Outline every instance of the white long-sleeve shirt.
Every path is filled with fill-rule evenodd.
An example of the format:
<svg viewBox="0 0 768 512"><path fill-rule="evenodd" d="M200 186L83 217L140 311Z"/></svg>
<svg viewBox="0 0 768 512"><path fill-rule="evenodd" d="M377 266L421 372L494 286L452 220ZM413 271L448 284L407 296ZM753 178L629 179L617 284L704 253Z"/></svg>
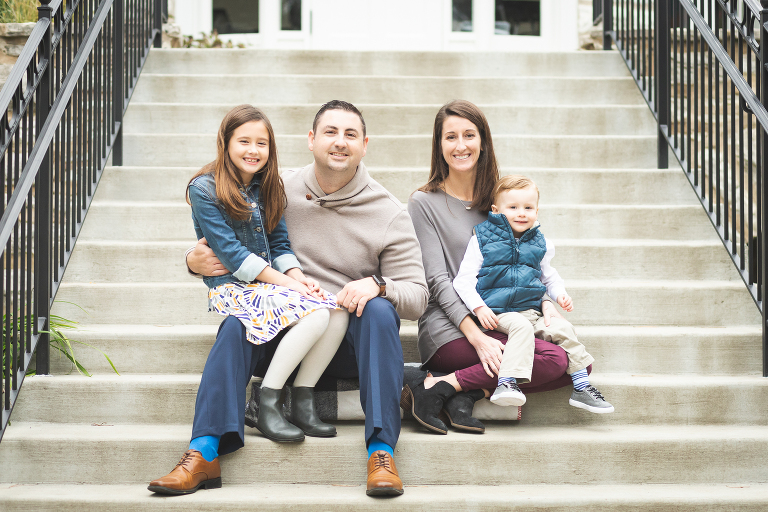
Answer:
<svg viewBox="0 0 768 512"><path fill-rule="evenodd" d="M483 258L476 236L474 234L469 242L458 272L453 282L454 288L469 310L473 312L479 307L486 305L476 289L478 274L482 266ZM547 290L547 294L555 300L566 292L563 280L557 271L550 263L555 254L555 249L553 244L545 238L546 244L546 252L540 264L541 272L541 280Z"/></svg>

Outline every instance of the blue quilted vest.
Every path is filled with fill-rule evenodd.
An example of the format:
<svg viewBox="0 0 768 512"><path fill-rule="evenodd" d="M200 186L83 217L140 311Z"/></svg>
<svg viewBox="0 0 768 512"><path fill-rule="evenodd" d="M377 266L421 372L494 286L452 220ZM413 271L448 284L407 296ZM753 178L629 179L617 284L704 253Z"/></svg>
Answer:
<svg viewBox="0 0 768 512"><path fill-rule="evenodd" d="M475 226L475 232L483 258L482 266L479 272L476 289L488 307L495 313L514 312L535 309L540 311L542 298L547 288L542 284L540 264L546 252L546 242L537 225L525 232L519 239L515 238L508 220L504 215L490 212L487 221Z"/></svg>

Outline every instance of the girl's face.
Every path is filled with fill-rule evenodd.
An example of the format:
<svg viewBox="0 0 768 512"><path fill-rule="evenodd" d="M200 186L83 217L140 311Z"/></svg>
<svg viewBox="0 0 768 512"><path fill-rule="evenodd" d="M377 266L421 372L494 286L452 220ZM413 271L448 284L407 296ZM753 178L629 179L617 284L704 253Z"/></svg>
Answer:
<svg viewBox="0 0 768 512"><path fill-rule="evenodd" d="M475 173L481 150L481 140L478 129L470 120L457 116L449 116L443 121L441 143L442 154L449 167L449 173L457 172L461 173L468 172Z"/></svg>
<svg viewBox="0 0 768 512"><path fill-rule="evenodd" d="M269 133L265 124L261 121L250 121L235 129L229 143L228 152L230 158L239 171L243 184L249 184L256 173L264 167L269 157Z"/></svg>

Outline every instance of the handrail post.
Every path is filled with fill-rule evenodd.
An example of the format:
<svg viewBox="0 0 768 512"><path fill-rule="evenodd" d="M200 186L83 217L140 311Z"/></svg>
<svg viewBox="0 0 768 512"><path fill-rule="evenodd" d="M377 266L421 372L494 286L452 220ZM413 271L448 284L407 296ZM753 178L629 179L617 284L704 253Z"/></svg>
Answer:
<svg viewBox="0 0 768 512"><path fill-rule="evenodd" d="M668 169L668 145L664 131L668 130L670 117L670 47L669 43L670 27L670 1L676 0L657 0L655 17L656 25L654 32L656 55L655 63L656 67L654 79L657 93L657 125L658 129L657 138L657 161L659 169Z"/></svg>
<svg viewBox="0 0 768 512"><path fill-rule="evenodd" d="M609 32L613 30L612 23L613 25L613 16L612 18L613 10L613 0L602 0L603 32L603 50L612 50L612 40Z"/></svg>
<svg viewBox="0 0 768 512"><path fill-rule="evenodd" d="M112 71L113 113L114 125L113 129L115 134L114 144L112 150L112 166L123 166L123 133L122 124L125 99L124 82L124 39L123 35L124 17L123 0L116 0L113 5L113 21L114 25L113 29L114 39L112 42L112 47L113 51L112 60L113 67Z"/></svg>
<svg viewBox="0 0 768 512"><path fill-rule="evenodd" d="M762 237L758 260L760 275L758 297L761 301L762 327L762 368L764 377L768 377L768 321L765 294L768 289L767 262L766 256L768 249L768 237L766 237L766 227L768 227L768 204L766 200L768 192L768 157L766 153L768 149L768 134L765 129L761 127L760 131L761 158L758 163L759 167L758 171L761 178L760 205L761 209L760 230ZM760 92L760 102L768 109L768 50L768 0L761 0L760 27Z"/></svg>
<svg viewBox="0 0 768 512"><path fill-rule="evenodd" d="M35 319L34 332L39 334L36 350L36 375L50 374L49 334L40 331L49 331L52 288L51 261L52 239L51 241L52 203L51 162L49 146L36 178L34 195L35 199L34 274L34 300ZM51 24L46 31L41 44L41 61L46 63L37 91L36 119L35 136L39 136L50 112L52 84L52 33L54 29L50 0L41 0L41 4L38 8L39 19L49 19ZM43 319L42 326L38 320Z"/></svg>
<svg viewBox="0 0 768 512"><path fill-rule="evenodd" d="M153 43L154 48L162 48L162 40L163 6L163 0L154 0L154 27L156 31Z"/></svg>

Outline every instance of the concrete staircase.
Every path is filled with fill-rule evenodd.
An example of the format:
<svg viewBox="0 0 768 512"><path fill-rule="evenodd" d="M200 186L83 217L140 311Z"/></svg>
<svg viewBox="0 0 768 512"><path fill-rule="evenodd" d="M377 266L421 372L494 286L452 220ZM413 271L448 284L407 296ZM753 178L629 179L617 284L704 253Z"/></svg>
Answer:
<svg viewBox="0 0 768 512"><path fill-rule="evenodd" d="M54 360L55 376L27 379L0 449L0 510L240 510L257 507L261 510L512 510L765 510L768 506L768 416L768 380L760 377L760 319L756 308L679 169L655 170L654 121L618 55L612 52L557 54L331 53L230 50L153 50L125 118L125 166L106 170L57 298L80 305L86 312L60 302L56 312L81 323L75 337L109 353L122 375L114 376L98 352L80 349L79 356L94 378L66 375L68 365ZM214 157L215 132L226 110L244 101L263 107L274 124L283 168L309 163L306 136L319 103L335 98L351 101L364 111L371 140L366 162L373 176L403 200L427 179L433 118L441 103L463 97L480 105L488 116L503 173L526 173L540 184L542 230L558 244L556 263L577 306L569 316L596 361L592 380L617 408L611 416L592 415L566 405L570 389L529 396L521 421L490 421L485 435L430 435L406 420L395 457L407 491L397 500L375 500L364 496L365 458L361 422L340 422L338 437L285 446L275 444L246 428L246 448L222 459L224 488L184 497L160 498L146 491L146 482L169 471L187 447L199 377L221 317L206 313L205 286L185 273L182 254L195 240L183 190L192 173ZM401 334L406 361L418 361L415 323L405 321ZM484 417L500 417L500 408L482 407Z"/></svg>

